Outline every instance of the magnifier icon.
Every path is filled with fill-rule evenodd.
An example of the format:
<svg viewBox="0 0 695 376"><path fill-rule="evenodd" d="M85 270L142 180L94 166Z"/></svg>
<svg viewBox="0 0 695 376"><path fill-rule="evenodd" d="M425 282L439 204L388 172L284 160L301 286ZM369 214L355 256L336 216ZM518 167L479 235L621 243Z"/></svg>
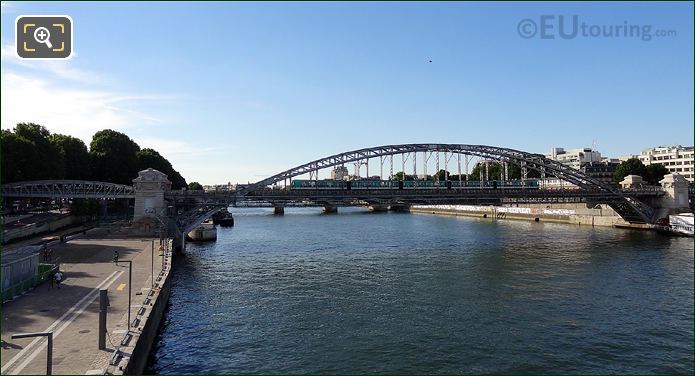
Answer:
<svg viewBox="0 0 695 376"><path fill-rule="evenodd" d="M45 43L48 48L52 48L52 44L50 41L50 34L49 30L45 27L39 27L34 30L34 39L39 43Z"/></svg>

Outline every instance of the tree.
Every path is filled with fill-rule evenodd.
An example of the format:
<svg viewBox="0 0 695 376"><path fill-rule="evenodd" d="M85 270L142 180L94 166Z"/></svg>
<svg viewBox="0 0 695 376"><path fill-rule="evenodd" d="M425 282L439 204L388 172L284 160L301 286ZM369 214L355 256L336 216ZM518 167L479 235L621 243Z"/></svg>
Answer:
<svg viewBox="0 0 695 376"><path fill-rule="evenodd" d="M399 181L408 180L414 180L414 177L411 175L404 174L404 172L400 171L402 172L398 172L394 175L393 180Z"/></svg>
<svg viewBox="0 0 695 376"><path fill-rule="evenodd" d="M493 161L495 162L489 162L488 167L489 176L487 180L502 180L503 171L502 162ZM507 179L511 180L522 179L522 174L521 168L518 164L511 162L507 162ZM481 162L478 162L470 174L470 180L481 180L481 171L484 178L485 163ZM527 179L538 178L540 177L540 173L530 168L527 171Z"/></svg>
<svg viewBox="0 0 695 376"><path fill-rule="evenodd" d="M92 166L92 176L94 180L123 184L132 184L132 180L137 177L138 167L138 159L136 154L141 149L136 143L125 134L108 129L95 133L90 144L90 154Z"/></svg>
<svg viewBox="0 0 695 376"><path fill-rule="evenodd" d="M188 190L202 190L204 189L202 185L200 183L196 182L192 182L188 184Z"/></svg>
<svg viewBox="0 0 695 376"><path fill-rule="evenodd" d="M441 169L433 176L432 175L432 180L437 181L444 181L448 180L449 176L449 172L445 170Z"/></svg>
<svg viewBox="0 0 695 376"><path fill-rule="evenodd" d="M500 180L501 172L500 167L498 163L490 162L488 165L488 175L486 180ZM477 181L478 180L482 180L482 178L485 178L485 163L481 162L478 162L471 173L471 180Z"/></svg>
<svg viewBox="0 0 695 376"><path fill-rule="evenodd" d="M64 179L87 180L92 178L91 173L91 167L89 151L83 141L75 137L59 134L53 134L50 139L51 143L58 149L63 156L64 160Z"/></svg>
<svg viewBox="0 0 695 376"><path fill-rule="evenodd" d="M96 180L130 185L140 170L152 167L166 174L171 181L174 189L186 188L186 181L172 166L170 162L153 149L141 149L138 145L126 135L109 129L98 132L93 136L89 151L81 140L71 136L59 134L51 134L45 127L31 123L19 123L13 131L0 130L0 158L1 178L3 183L25 180L59 179Z"/></svg>
<svg viewBox="0 0 695 376"><path fill-rule="evenodd" d="M14 131L15 135L31 142L34 146L36 160L27 161L31 164L25 167L25 179L35 180L40 179L61 179L64 175L64 157L61 152L50 140L50 132L44 127L40 125L32 123L18 123Z"/></svg>
<svg viewBox="0 0 695 376"><path fill-rule="evenodd" d="M172 189L180 189L187 186L185 179L173 167L170 162L156 151L148 147L137 152L137 161L138 171L150 168L155 169L166 174L168 178L172 183Z"/></svg>
<svg viewBox="0 0 695 376"><path fill-rule="evenodd" d="M645 179L649 184L654 185L658 185L660 180L662 180L664 176L670 173L666 167L660 164L651 164L646 167L646 174Z"/></svg>
<svg viewBox="0 0 695 376"><path fill-rule="evenodd" d="M35 145L30 141L8 130L2 130L0 133L0 166L2 183L14 182L33 179L35 175L34 169L39 159L36 150Z"/></svg>
<svg viewBox="0 0 695 376"><path fill-rule="evenodd" d="M630 158L619 165L614 172L614 181L618 183L622 181L626 176L631 175L638 175L644 178L647 175L646 168L640 160L636 158Z"/></svg>

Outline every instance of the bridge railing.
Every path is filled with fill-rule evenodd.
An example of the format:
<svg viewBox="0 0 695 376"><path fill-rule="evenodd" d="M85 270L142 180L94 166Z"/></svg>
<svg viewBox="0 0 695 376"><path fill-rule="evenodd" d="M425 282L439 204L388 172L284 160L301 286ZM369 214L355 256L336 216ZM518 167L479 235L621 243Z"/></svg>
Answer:
<svg viewBox="0 0 695 376"><path fill-rule="evenodd" d="M29 181L4 184L2 188L3 197L22 198L134 198L134 187L126 185L105 182L73 180L41 180L39 181Z"/></svg>

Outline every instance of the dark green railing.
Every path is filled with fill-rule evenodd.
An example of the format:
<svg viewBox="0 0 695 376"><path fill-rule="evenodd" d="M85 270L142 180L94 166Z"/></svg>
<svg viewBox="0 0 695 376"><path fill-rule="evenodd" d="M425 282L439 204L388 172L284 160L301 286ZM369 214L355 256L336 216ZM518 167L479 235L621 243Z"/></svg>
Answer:
<svg viewBox="0 0 695 376"><path fill-rule="evenodd" d="M3 303L11 300L27 292L53 277L59 267L59 261L54 264L39 264L38 273L32 277L2 290L1 295L2 301Z"/></svg>

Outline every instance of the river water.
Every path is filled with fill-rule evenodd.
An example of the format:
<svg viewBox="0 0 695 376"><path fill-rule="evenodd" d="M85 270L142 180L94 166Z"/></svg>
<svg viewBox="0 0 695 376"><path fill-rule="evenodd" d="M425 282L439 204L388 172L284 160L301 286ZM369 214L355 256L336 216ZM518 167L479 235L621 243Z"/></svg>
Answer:
<svg viewBox="0 0 695 376"><path fill-rule="evenodd" d="M176 261L170 305L150 357L149 372L168 374L203 373L336 373L345 374L368 373L693 373L693 239L639 231L517 221L494 221L472 218L411 214L377 213L341 208L339 214L322 215L318 209L287 209L284 216L272 216L272 209L235 209L235 228L218 228L217 242L188 244L185 256Z"/></svg>

